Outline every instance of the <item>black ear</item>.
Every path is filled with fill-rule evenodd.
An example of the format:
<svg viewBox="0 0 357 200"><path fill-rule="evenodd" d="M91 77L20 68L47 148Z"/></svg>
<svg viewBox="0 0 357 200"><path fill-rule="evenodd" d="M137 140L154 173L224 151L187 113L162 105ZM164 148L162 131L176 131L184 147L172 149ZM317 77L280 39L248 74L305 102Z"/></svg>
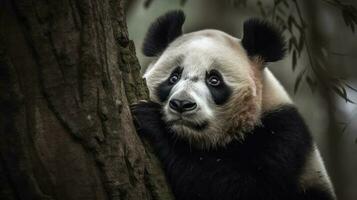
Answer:
<svg viewBox="0 0 357 200"><path fill-rule="evenodd" d="M266 21L261 20L257 19L251 19L244 22L244 31L243 35L242 44L245 49L250 57L258 56L263 59L264 62L272 62L280 60L284 57L286 51L285 44L285 40L282 33L278 28Z"/></svg>
<svg viewBox="0 0 357 200"><path fill-rule="evenodd" d="M182 34L182 26L185 20L185 16L182 10L176 10L175 11L171 11L159 17L156 21L151 24L144 40L143 47L143 51L144 55L149 56L156 56L162 52L172 41Z"/></svg>

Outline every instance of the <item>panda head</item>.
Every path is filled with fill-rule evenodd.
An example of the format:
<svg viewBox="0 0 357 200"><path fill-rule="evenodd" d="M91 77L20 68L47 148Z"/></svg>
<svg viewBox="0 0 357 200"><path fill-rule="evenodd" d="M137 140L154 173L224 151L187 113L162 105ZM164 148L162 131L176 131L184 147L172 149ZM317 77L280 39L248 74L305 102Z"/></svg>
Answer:
<svg viewBox="0 0 357 200"><path fill-rule="evenodd" d="M234 139L243 138L245 133L250 131L259 122L262 111L262 71L267 62L274 62L283 58L285 51L285 43L281 32L269 23L256 19L247 20L244 24L244 36L241 40L218 30L204 30L190 33L182 34L182 26L186 18L182 11L171 11L160 17L150 26L143 45L143 53L147 56L155 58L153 62L149 65L144 75L150 92L150 99L162 105L163 118L167 125L178 137L186 139L192 144L202 147L212 147L225 145Z"/></svg>

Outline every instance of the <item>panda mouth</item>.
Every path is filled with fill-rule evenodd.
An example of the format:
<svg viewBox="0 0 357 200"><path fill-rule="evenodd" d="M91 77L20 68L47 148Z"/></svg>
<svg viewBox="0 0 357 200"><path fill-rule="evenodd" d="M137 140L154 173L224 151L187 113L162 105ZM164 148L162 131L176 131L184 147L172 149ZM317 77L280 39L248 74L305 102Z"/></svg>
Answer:
<svg viewBox="0 0 357 200"><path fill-rule="evenodd" d="M174 120L167 122L169 126L178 125L185 126L189 128L197 131L201 131L207 128L208 127L208 123L209 122L205 121L201 123L193 123L193 122L181 119L176 119L178 120Z"/></svg>

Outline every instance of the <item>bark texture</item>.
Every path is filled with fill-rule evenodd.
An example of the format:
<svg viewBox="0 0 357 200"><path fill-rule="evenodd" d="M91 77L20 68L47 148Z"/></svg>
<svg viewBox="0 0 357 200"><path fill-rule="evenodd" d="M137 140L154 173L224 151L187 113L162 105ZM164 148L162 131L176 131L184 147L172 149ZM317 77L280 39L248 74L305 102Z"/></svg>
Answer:
<svg viewBox="0 0 357 200"><path fill-rule="evenodd" d="M123 0L0 0L0 181L0 199L63 199L70 200L111 199L120 200L133 199L137 200L154 199L173 199L158 162L150 151L150 147L145 148L135 131L128 105L138 100L147 98L146 87L139 75L140 67L136 57L133 43L129 40L123 10Z"/></svg>

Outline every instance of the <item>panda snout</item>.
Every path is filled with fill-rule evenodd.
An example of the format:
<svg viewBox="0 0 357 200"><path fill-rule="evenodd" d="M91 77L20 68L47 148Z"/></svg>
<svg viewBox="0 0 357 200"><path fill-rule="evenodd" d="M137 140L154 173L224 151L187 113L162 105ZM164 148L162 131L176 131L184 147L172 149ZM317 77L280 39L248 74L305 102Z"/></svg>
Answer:
<svg viewBox="0 0 357 200"><path fill-rule="evenodd" d="M169 105L170 109L176 112L181 113L192 111L196 109L197 108L197 104L195 102L188 100L172 99L169 101Z"/></svg>

